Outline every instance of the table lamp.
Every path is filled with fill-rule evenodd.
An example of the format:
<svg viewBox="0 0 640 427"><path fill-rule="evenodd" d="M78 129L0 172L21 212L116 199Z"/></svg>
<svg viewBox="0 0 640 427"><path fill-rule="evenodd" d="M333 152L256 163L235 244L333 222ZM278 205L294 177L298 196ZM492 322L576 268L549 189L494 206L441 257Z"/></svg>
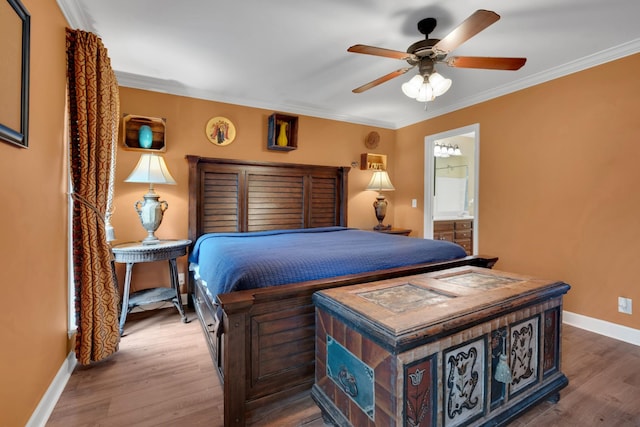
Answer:
<svg viewBox="0 0 640 427"><path fill-rule="evenodd" d="M163 213L168 207L167 201L159 201L159 196L154 190L154 184L166 184L175 185L176 183L174 179L171 175L162 157L158 155L150 153L146 153L141 155L137 165L125 181L132 183L149 183L149 192L143 196L144 200L138 200L134 205L143 226L148 233L147 237L141 242L144 244L156 244L161 241L154 234L160 225L163 218Z"/></svg>
<svg viewBox="0 0 640 427"><path fill-rule="evenodd" d="M384 226L382 222L386 215L386 210L388 203L382 193L384 191L391 191L395 190L386 171L375 171L366 189L367 190L374 190L378 191L378 195L373 204L375 211L376 218L378 219L378 225L374 226L374 230L386 230L391 229L391 225Z"/></svg>

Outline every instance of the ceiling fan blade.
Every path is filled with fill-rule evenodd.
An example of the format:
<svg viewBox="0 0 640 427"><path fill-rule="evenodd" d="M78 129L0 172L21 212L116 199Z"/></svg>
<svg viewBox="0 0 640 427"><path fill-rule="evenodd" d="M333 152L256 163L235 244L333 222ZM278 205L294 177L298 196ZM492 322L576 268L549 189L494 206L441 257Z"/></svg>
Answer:
<svg viewBox="0 0 640 427"><path fill-rule="evenodd" d="M370 82L352 90L353 93L361 93L376 86L386 82L405 73L414 67L404 67L406 68L399 69Z"/></svg>
<svg viewBox="0 0 640 427"><path fill-rule="evenodd" d="M365 45L359 44L349 47L348 52L358 53L379 56L396 59L405 60L411 59L415 60L419 59L416 56L410 53Z"/></svg>
<svg viewBox="0 0 640 427"><path fill-rule="evenodd" d="M494 69L499 70L519 70L526 62L526 58L494 57L479 57L459 56L455 56L446 59L444 62L451 67L464 68Z"/></svg>
<svg viewBox="0 0 640 427"><path fill-rule="evenodd" d="M450 33L433 46L433 50L443 54L447 54L452 51L465 42L500 19L499 15L492 11L484 10L480 9L475 12Z"/></svg>

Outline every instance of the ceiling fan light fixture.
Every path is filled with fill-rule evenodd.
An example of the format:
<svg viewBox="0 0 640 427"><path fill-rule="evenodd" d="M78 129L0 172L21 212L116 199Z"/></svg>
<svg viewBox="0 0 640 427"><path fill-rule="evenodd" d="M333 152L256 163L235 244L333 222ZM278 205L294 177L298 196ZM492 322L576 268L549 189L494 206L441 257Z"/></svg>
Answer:
<svg viewBox="0 0 640 427"><path fill-rule="evenodd" d="M436 97L442 95L448 91L452 84L452 80L444 77L437 72L433 72L429 77L429 82L433 88L434 94Z"/></svg>
<svg viewBox="0 0 640 427"><path fill-rule="evenodd" d="M416 75L409 80L409 81L402 84L402 90L405 95L411 98L415 98L418 96L420 89L423 84L425 79L420 75Z"/></svg>
<svg viewBox="0 0 640 427"><path fill-rule="evenodd" d="M420 97L420 101L430 101L447 92L452 84L452 80L442 76L435 71L435 63L443 63L450 67L459 68L474 68L494 70L519 70L526 62L526 58L457 56L448 58L449 53L500 19L498 14L490 10L478 9L459 25L442 38L430 40L429 36L436 26L437 22L435 18L426 18L418 22L418 31L425 35L425 39L412 44L406 51L402 51L359 44L349 47L346 51L362 54L372 55L406 61L410 66L394 71L352 90L355 94L363 92L404 74L411 69L417 66L419 72L417 76L402 85L403 93L413 99ZM429 97L419 95L420 87L423 83L429 83L434 93Z"/></svg>
<svg viewBox="0 0 640 427"><path fill-rule="evenodd" d="M426 82L421 85L417 96L415 99L419 102L426 102L431 101L436 98L435 97L433 90L430 84Z"/></svg>

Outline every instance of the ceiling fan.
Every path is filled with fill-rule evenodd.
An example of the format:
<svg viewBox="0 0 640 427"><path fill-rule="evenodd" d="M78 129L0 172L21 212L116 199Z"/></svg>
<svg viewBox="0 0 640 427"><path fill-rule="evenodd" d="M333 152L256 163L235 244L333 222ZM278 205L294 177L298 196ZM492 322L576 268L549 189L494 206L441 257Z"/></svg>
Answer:
<svg viewBox="0 0 640 427"><path fill-rule="evenodd" d="M442 39L430 39L429 34L435 29L437 22L435 18L426 18L418 22L418 30L425 35L425 39L412 44L405 52L359 44L349 47L348 52L358 53L379 56L407 61L408 67L401 68L352 90L355 93L360 93L386 82L407 72L417 66L419 71L418 82L415 92L416 96L407 92L403 84L403 90L409 97L416 98L419 86L426 83L433 74L443 78L435 72L435 64L443 63L451 67L504 70L519 70L525 63L527 58L458 56L446 57L449 53L480 32L500 19L499 15L493 11L483 10L478 10ZM448 83L440 89L441 94L449 88L451 81L447 79ZM436 94L430 99L418 99L422 101L434 99Z"/></svg>

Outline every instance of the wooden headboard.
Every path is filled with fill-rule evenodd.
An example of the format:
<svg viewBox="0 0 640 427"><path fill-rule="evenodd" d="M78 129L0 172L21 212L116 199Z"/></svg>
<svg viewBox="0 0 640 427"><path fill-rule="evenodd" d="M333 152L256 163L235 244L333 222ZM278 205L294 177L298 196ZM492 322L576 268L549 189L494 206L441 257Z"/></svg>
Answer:
<svg viewBox="0 0 640 427"><path fill-rule="evenodd" d="M347 226L347 195L349 167L336 167L209 158L187 155L189 166L189 237L194 243L201 234L213 232L240 232L332 226Z"/></svg>

